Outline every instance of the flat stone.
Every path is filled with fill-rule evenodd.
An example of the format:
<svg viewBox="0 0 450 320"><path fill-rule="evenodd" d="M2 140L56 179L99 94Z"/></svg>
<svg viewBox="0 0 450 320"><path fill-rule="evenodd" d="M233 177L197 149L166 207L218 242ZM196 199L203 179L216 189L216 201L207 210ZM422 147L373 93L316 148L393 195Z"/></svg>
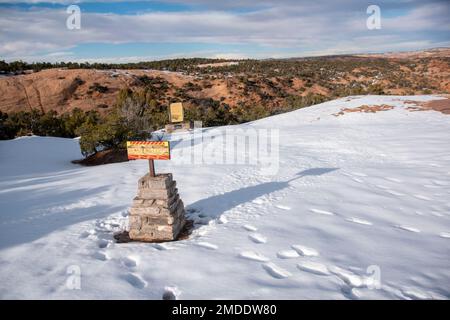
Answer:
<svg viewBox="0 0 450 320"><path fill-rule="evenodd" d="M139 189L138 192L138 197L144 199L154 199L167 200L174 196L178 191L175 187L176 183L173 181L171 185L166 189Z"/></svg>
<svg viewBox="0 0 450 320"><path fill-rule="evenodd" d="M155 205L161 206L164 207L168 207L170 206L179 199L178 191L176 188L175 192L171 198L167 199L155 199Z"/></svg>
<svg viewBox="0 0 450 320"><path fill-rule="evenodd" d="M174 215L181 201L182 200L178 198L176 202L174 202L168 207L154 205L145 207L143 206L133 206L130 210L130 215L155 216L153 217L169 217Z"/></svg>
<svg viewBox="0 0 450 320"><path fill-rule="evenodd" d="M149 173L139 179L138 184L138 188L141 189L166 189L170 186L173 181L172 176L173 175L169 173L165 174L158 174L154 177L151 177Z"/></svg>
<svg viewBox="0 0 450 320"><path fill-rule="evenodd" d="M170 241L175 240L180 231L183 227L185 223L185 218L177 220L178 221L172 225L151 225L143 226L140 230L136 229L130 229L129 235L130 239L140 241L151 242L155 242Z"/></svg>
<svg viewBox="0 0 450 320"><path fill-rule="evenodd" d="M136 215L141 216L145 215L150 216L150 215L155 216L159 216L162 208L157 206L150 206L148 207L132 207L130 210L130 215Z"/></svg>
<svg viewBox="0 0 450 320"><path fill-rule="evenodd" d="M136 196L133 200L132 208L133 207L148 207L153 205L155 201L155 199L145 199L137 197Z"/></svg>
<svg viewBox="0 0 450 320"><path fill-rule="evenodd" d="M134 208L145 208L153 206L169 208L172 206L178 201L179 197L178 192L171 197L172 198L166 199L145 199L138 197L138 196L134 198L132 206Z"/></svg>
<svg viewBox="0 0 450 320"><path fill-rule="evenodd" d="M133 208L130 211L130 228L140 228L142 224L161 225L172 225L179 218L184 216L184 206L183 201L179 200L174 208L169 211L165 208L152 207L148 208L141 208L137 209ZM153 209L158 209L161 211L156 214L155 215Z"/></svg>

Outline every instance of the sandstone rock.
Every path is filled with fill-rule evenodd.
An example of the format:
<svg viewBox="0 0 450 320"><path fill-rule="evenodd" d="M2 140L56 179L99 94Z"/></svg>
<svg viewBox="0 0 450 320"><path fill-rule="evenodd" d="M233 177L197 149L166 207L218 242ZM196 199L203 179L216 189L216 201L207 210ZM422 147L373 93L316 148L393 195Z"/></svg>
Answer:
<svg viewBox="0 0 450 320"><path fill-rule="evenodd" d="M148 224L142 223L140 229L134 229L130 228L129 235L131 240L135 240L149 242L154 242L171 241L175 240L184 225L185 221L184 219L180 219L174 224L170 225Z"/></svg>
<svg viewBox="0 0 450 320"><path fill-rule="evenodd" d="M139 187L139 189L166 189L170 186L173 181L172 178L172 174L159 174L154 177L151 177L149 173L139 179L138 183Z"/></svg>
<svg viewBox="0 0 450 320"><path fill-rule="evenodd" d="M139 189L138 193L138 197L143 199L147 199L156 200L154 199L166 200L170 199L173 195L177 194L178 190L175 187L176 183L174 182L173 181L169 187L162 189L151 189L147 188Z"/></svg>

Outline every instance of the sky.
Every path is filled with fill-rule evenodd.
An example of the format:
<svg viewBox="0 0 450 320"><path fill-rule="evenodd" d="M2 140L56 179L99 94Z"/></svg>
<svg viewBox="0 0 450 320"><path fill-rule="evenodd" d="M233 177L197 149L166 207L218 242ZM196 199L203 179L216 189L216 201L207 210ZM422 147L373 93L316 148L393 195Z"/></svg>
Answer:
<svg viewBox="0 0 450 320"><path fill-rule="evenodd" d="M249 58L265 59L355 53L368 53L398 51L411 51L439 47L450 47L450 0L412 0L382 1L348 0L336 1L314 0L305 1L297 0L202 0L116 1L112 0L98 1L55 0L49 1L29 0L22 1L0 0L0 60L48 61L131 62L189 57L242 59ZM71 19L67 9L72 3L80 7L80 29L68 29L66 21ZM380 10L380 29L368 29L366 22L374 13L367 13L368 5L377 5Z"/></svg>

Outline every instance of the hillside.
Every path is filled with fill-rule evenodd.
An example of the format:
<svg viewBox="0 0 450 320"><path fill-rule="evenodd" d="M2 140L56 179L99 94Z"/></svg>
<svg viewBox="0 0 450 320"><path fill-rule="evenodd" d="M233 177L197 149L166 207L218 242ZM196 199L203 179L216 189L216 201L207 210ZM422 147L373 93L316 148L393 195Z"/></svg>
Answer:
<svg viewBox="0 0 450 320"><path fill-rule="evenodd" d="M83 168L69 161L81 157L77 140L34 136L0 142L0 298L5 299L17 298L84 299L160 299L167 292L182 299L405 299L449 299L450 184L449 115L432 110L429 101L447 101L438 96L354 96L335 100L241 125L202 129L203 140L195 140L196 152L221 154L221 135L228 130L238 129L240 134L254 130L279 130L279 148L270 162L261 161L257 164L221 164L219 160L198 164L186 162L193 133L168 136L173 146L173 160L156 162L156 172L172 172L195 229L189 238L181 241L159 244L132 243L120 244L114 242L113 233L127 228L128 210L137 188L137 180L149 170L145 160ZM66 284L68 272L77 268L81 271L81 290L69 290Z"/></svg>
<svg viewBox="0 0 450 320"><path fill-rule="evenodd" d="M96 110L105 115L113 107L119 90L127 87L133 89L144 87L151 87L156 101L161 105L166 106L172 101L183 101L188 105L199 107L207 107L213 105L227 105L233 108L240 106L246 108L261 106L273 114L352 94L389 94L406 95L450 92L450 48L411 54L394 54L354 56L337 56L310 58L271 60L248 60L195 64L197 60L187 59L149 64L166 70L149 70L135 69L145 64L113 65L117 67L133 67L133 69L108 69L108 65L98 65L99 69L46 69L35 73L0 77L0 111L9 113L37 109L44 111L55 110L60 114L78 108L85 110Z"/></svg>

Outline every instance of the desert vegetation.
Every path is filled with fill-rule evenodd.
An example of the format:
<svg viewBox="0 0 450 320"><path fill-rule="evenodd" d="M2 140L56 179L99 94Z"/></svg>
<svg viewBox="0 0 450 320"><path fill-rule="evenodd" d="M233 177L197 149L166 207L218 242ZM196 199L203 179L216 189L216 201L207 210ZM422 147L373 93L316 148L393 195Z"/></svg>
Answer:
<svg viewBox="0 0 450 320"><path fill-rule="evenodd" d="M57 63L26 63L21 61L9 62L0 61L0 101L0 139L8 139L29 134L69 137L81 136L80 143L83 153L87 156L107 148L122 149L127 139L140 139L146 137L153 131L162 128L168 121L168 107L170 103L180 101L184 103L186 120L199 120L206 126L237 124L351 95L382 94L394 94L405 95L439 93L448 93L450 89L450 55L440 51L439 56L387 57L377 55L371 56L336 56L308 58L265 60L183 59L121 64Z"/></svg>

